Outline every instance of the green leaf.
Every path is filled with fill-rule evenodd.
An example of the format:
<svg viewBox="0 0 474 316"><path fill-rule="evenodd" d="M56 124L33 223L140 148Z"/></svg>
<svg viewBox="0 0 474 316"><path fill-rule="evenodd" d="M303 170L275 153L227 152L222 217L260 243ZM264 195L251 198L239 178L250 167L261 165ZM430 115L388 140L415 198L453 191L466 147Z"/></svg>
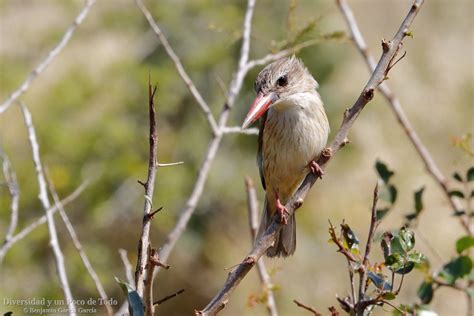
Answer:
<svg viewBox="0 0 474 316"><path fill-rule="evenodd" d="M474 167L470 167L472 168L469 168L466 174L467 181L469 182L474 181Z"/></svg>
<svg viewBox="0 0 474 316"><path fill-rule="evenodd" d="M407 262L400 268L394 271L395 273L400 274L407 274L411 272L415 266L415 263L413 262Z"/></svg>
<svg viewBox="0 0 474 316"><path fill-rule="evenodd" d="M459 256L443 266L443 268L438 275L451 285L458 279L470 273L472 268L472 263L471 259L467 256Z"/></svg>
<svg viewBox="0 0 474 316"><path fill-rule="evenodd" d="M388 183L390 178L394 175L394 172L388 169L388 168L385 163L384 163L379 160L376 163L375 167L381 179L386 183Z"/></svg>
<svg viewBox="0 0 474 316"><path fill-rule="evenodd" d="M413 251L415 252L410 253L407 258L409 262L412 262L416 264L419 264L425 261L426 261L426 257L421 253L417 251Z"/></svg>
<svg viewBox="0 0 474 316"><path fill-rule="evenodd" d="M397 190L395 186L391 184L386 184L380 189L379 196L380 199L386 201L391 204L394 204L397 198Z"/></svg>
<svg viewBox="0 0 474 316"><path fill-rule="evenodd" d="M377 221L379 221L383 219L388 213L390 210L390 208L386 207L388 208L384 208L378 209L376 211L376 217Z"/></svg>
<svg viewBox="0 0 474 316"><path fill-rule="evenodd" d="M397 270L403 267L404 263L404 260L400 253L393 253L387 257L384 264L392 270Z"/></svg>
<svg viewBox="0 0 474 316"><path fill-rule="evenodd" d="M393 236L393 237L391 240L391 251L392 253L405 254L405 250L403 249L402 242L400 236Z"/></svg>
<svg viewBox="0 0 474 316"><path fill-rule="evenodd" d="M417 291L417 294L420 299L422 304L429 304L431 301L433 297L434 292L433 289L433 284L432 282L428 282L424 281L420 286Z"/></svg>
<svg viewBox="0 0 474 316"><path fill-rule="evenodd" d="M461 182L463 182L463 180L461 176L460 176L458 172L454 172L453 174L453 178L458 181Z"/></svg>
<svg viewBox="0 0 474 316"><path fill-rule="evenodd" d="M358 249L359 241L357 236L348 224L344 224L344 222L341 226L342 235L349 249Z"/></svg>
<svg viewBox="0 0 474 316"><path fill-rule="evenodd" d="M386 300L392 300L396 298L396 295L394 293L390 292L385 292L387 293L384 293L382 297Z"/></svg>
<svg viewBox="0 0 474 316"><path fill-rule="evenodd" d="M454 190L449 192L449 196L459 197L460 198L464 199L464 194L460 191L458 190Z"/></svg>
<svg viewBox="0 0 474 316"><path fill-rule="evenodd" d="M473 246L474 246L474 237L470 236L464 236L456 241L456 249L458 253L459 254L460 254L465 250Z"/></svg>
<svg viewBox="0 0 474 316"><path fill-rule="evenodd" d="M413 248L415 244L415 237L413 232L404 228L402 228L399 233L400 238L400 242L402 249L406 252L408 252L413 249Z"/></svg>
<svg viewBox="0 0 474 316"><path fill-rule="evenodd" d="M423 209L423 207L422 196L425 189L425 187L422 187L414 193L415 208L416 214L419 214Z"/></svg>
<svg viewBox="0 0 474 316"><path fill-rule="evenodd" d="M465 215L467 213L463 210L455 210L457 211L453 212L453 216L456 216L457 217Z"/></svg>

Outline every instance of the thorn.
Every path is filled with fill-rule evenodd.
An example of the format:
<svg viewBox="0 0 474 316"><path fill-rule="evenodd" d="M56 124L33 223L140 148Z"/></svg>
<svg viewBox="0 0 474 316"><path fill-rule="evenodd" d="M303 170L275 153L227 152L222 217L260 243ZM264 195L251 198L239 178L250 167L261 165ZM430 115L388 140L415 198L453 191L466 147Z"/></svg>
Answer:
<svg viewBox="0 0 474 316"><path fill-rule="evenodd" d="M141 180L137 180L137 182L145 188L146 188L147 184L146 182L142 182Z"/></svg>
<svg viewBox="0 0 474 316"><path fill-rule="evenodd" d="M152 212L148 214L147 215L148 219L153 219L156 214L156 213L160 212L163 208L164 207L161 207Z"/></svg>
<svg viewBox="0 0 474 316"><path fill-rule="evenodd" d="M159 266L165 269L169 269L171 267L165 263L161 262L157 253L156 248L152 248L150 252L149 262L154 265L157 266Z"/></svg>

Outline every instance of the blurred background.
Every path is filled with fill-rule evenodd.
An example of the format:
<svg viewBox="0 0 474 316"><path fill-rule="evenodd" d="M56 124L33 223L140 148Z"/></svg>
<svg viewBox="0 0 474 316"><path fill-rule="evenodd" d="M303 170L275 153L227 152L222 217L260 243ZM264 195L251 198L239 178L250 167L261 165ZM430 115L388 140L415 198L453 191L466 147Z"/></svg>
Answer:
<svg viewBox="0 0 474 316"><path fill-rule="evenodd" d="M109 296L122 303L124 297L113 276L125 279L124 269L118 253L119 248L126 249L134 266L143 209L143 190L136 180L146 178L148 150L147 73L158 86L157 96L159 140L159 158L161 162L185 161L183 165L158 170L153 205L165 207L153 220L151 237L154 247L162 244L190 193L211 134L207 122L133 0L97 1L68 45L21 98L30 108L37 131L43 162L48 169L60 196L64 197L88 179L91 183L81 196L65 208ZM429 176L384 99L378 94L362 113L350 133L351 144L337 154L328 166L324 179L315 185L302 208L297 212L298 244L295 255L287 259L264 260L278 289L275 293L280 315L297 315L306 313L293 304L294 297L325 313L328 306L337 306L335 295L346 296L349 291L346 261L328 241L328 219L336 224L345 219L365 243L373 188L377 178L373 165L378 158L397 173L392 179L400 191L396 206L383 223L380 229L398 229L405 215L413 210L412 192L425 185L425 208L418 229L435 247L445 261L455 255L454 241L462 235L462 229L438 187ZM473 111L474 2L467 0L433 0L426 2L412 27L414 38L405 40L407 55L391 72L389 83L436 162L448 177L457 170L463 173L473 163L472 158L453 144L452 140L474 132ZM196 211L168 261L172 268L159 274L155 282L155 297L160 298L184 287L187 292L159 307L161 315L190 315L207 304L224 282L228 268L238 263L248 251L250 244L244 178L247 174L255 180L260 199L262 195L255 160L257 136L233 134L225 136L212 167ZM298 53L318 81L333 132L337 131L344 109L352 105L369 77L365 63L346 35L346 26L334 1L279 1L257 0L253 24L250 58L259 58L292 40L303 27L312 25L299 41L318 38L320 43ZM219 81L229 84L240 50L242 21L245 10L245 1L178 0L145 1L217 118L225 99ZM43 0L1 0L0 5L0 100L5 100L57 43L83 6L83 1ZM42 225L8 252L0 269L0 298L62 298L46 225ZM27 136L20 108L15 104L0 116L0 145L9 157L16 172L21 192L19 230L44 213L37 198L38 189ZM364 1L349 1L372 54L379 58L381 38L391 38L406 14L412 1ZM97 298L98 294L77 253L61 220L56 220L74 298ZM252 270L233 295L222 315L266 315L265 305L251 303L263 291L256 272ZM431 307L441 315L465 315L466 301L464 296L451 289L441 289ZM253 82L261 67L248 74L229 121L229 126L240 126L254 97ZM408 277L397 303L417 303L416 290L423 277L415 272ZM9 223L10 201L7 186L0 186L0 234L2 239ZM427 255L435 270L442 264L421 240L415 247ZM13 309L0 300L1 312ZM375 259L381 256L376 248Z"/></svg>

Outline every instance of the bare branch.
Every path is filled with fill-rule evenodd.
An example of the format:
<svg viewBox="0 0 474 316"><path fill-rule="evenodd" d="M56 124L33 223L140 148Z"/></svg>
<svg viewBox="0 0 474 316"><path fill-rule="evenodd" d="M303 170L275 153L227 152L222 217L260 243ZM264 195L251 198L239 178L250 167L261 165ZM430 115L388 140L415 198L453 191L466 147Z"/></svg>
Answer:
<svg viewBox="0 0 474 316"><path fill-rule="evenodd" d="M249 223L251 234L252 244L255 239L259 224L258 219L258 206L257 197L254 184L250 177L246 177L246 185L248 208ZM274 295L273 290L274 286L271 280L264 263L262 258L257 261L257 270L266 295L266 307L270 316L277 316L278 312Z"/></svg>
<svg viewBox="0 0 474 316"><path fill-rule="evenodd" d="M133 286L134 282L132 271L132 266L128 258L127 251L123 249L120 249L118 250L123 264L124 266L126 277L128 283Z"/></svg>
<svg viewBox="0 0 474 316"><path fill-rule="evenodd" d="M43 224L47 222L47 216L43 215L33 222L24 228L10 239L4 243L0 249L0 264L1 264L6 253L13 245L24 238L30 233L38 227ZM88 183L87 181L80 185L80 186L64 199L61 202L62 205L65 206L75 200L84 190L87 187ZM58 210L57 206L52 206L48 211L54 215Z"/></svg>
<svg viewBox="0 0 474 316"><path fill-rule="evenodd" d="M180 162L164 163L159 163L158 161L157 166L158 167L167 167L180 165L185 163L182 161L178 161Z"/></svg>
<svg viewBox="0 0 474 316"><path fill-rule="evenodd" d="M249 61L246 66L247 70L248 71L258 66L262 66L267 64L271 62L292 54L296 53L302 50L302 49L310 47L320 43L321 39L313 39L306 41L296 45L287 49L282 50L276 53L267 54L267 55L261 58Z"/></svg>
<svg viewBox="0 0 474 316"><path fill-rule="evenodd" d="M176 292L163 298L158 300L154 302L153 301L153 305L160 305L165 302L185 292L185 289L181 289Z"/></svg>
<svg viewBox="0 0 474 316"><path fill-rule="evenodd" d="M152 200L157 169L158 155L158 148L157 143L158 139L156 123L156 115L154 102L154 98L156 91L156 86L153 87L149 82L148 88L149 125L149 157L147 181L144 183L145 193L145 199L143 215L143 223L141 235L138 246L138 256L135 274L135 283L138 295L143 298L145 294L145 281L148 279L151 283L153 267L148 264L150 251L151 247L150 242L150 235L151 219L150 214L152 211ZM145 307L145 313L148 314L153 313L153 305L147 304Z"/></svg>
<svg viewBox="0 0 474 316"><path fill-rule="evenodd" d="M84 6L73 22L66 31L58 44L50 51L45 59L39 63L33 71L29 75L23 83L13 92L12 92L2 104L0 104L0 114L7 110L11 105L15 101L24 93L25 93L33 81L35 79L46 69L53 60L62 50L67 44L71 38L77 27L81 24L88 14L91 8L97 0L87 0Z"/></svg>
<svg viewBox="0 0 474 316"><path fill-rule="evenodd" d="M54 200L55 205L58 209L61 217L66 227L75 247L79 253L79 254L88 273L94 282L98 292L103 301L106 302L108 301L108 297L103 286L88 257L84 250L75 230L65 210L63 205L60 200L53 183L50 177L47 177L50 192ZM109 316L113 315L113 310L110 304L103 304Z"/></svg>
<svg viewBox="0 0 474 316"><path fill-rule="evenodd" d="M378 182L374 188L373 195L373 201L371 211L371 220L368 235L365 251L364 258L362 262L362 265L359 269L359 289L358 302L355 304L359 310L358 309L358 314L362 315L365 307L363 303L366 291L366 287L365 284L367 280L367 275L369 262L369 258L373 241L373 237L377 228L379 223L380 223L377 219L377 210L376 208L378 200Z"/></svg>
<svg viewBox="0 0 474 316"><path fill-rule="evenodd" d="M212 163L219 148L224 133L219 133L212 138L209 143L202 163L199 169L198 174L191 193L183 208L182 208L176 224L172 231L168 234L165 242L159 250L159 255L162 260L166 261L175 245L178 240L186 228L188 222L195 210L198 202L202 194L209 172ZM239 65L233 77L227 97L218 121L220 130L226 126L229 116L230 110L233 106L237 96L241 89L244 77L247 73L247 69L245 66L248 60L250 36L251 21L255 4L255 0L249 0L244 20L244 33L239 61ZM157 273L160 269L155 270Z"/></svg>
<svg viewBox="0 0 474 316"><path fill-rule="evenodd" d="M47 191L47 187L39 152L39 146L32 120L31 114L26 106L22 102L21 107L24 116L24 120L26 125L29 139L32 150L32 156L36 171L39 188L39 199L46 214L50 239L50 245L53 251L54 256L59 279L65 297L69 315L76 315L76 310L67 276L64 260L64 256L59 245L56 228L52 212L50 211L51 207Z"/></svg>
<svg viewBox="0 0 474 316"><path fill-rule="evenodd" d="M399 100L390 89L388 85L384 81L378 88L381 94L386 98L391 109L412 144L418 153L424 164L426 169L444 193L453 210L456 211L463 209L461 203L453 197L449 195L450 190L448 186L448 182L446 178L440 170L429 151L423 143L414 129L412 124L408 118ZM338 5L351 33L354 44L362 55L370 71L374 71L376 65L374 59L368 50L367 46L353 14L346 0L336 0ZM466 216L460 217L461 223L470 234L474 234L474 227L471 226Z"/></svg>
<svg viewBox="0 0 474 316"><path fill-rule="evenodd" d="M186 72L179 58L174 51L165 36L147 8L145 6L141 0L135 0L138 6L144 15L151 27L157 37L163 46L166 52L171 59L174 63L177 70L180 76L190 91L196 101L205 115L212 130L215 136L220 133L219 129L210 109L207 103L201 95L196 87L194 83Z"/></svg>
<svg viewBox="0 0 474 316"><path fill-rule="evenodd" d="M0 156L3 160L2 167L4 176L6 184L8 188L11 198L10 208L11 214L10 221L5 238L5 242L3 243L7 243L12 239L18 223L18 210L19 204L20 192L15 173L7 156L0 147ZM0 263L2 257L0 254Z"/></svg>
<svg viewBox="0 0 474 316"><path fill-rule="evenodd" d="M315 310L315 309L300 302L295 299L293 301L297 306L309 311L309 312L313 313L314 316L322 316L322 314Z"/></svg>
<svg viewBox="0 0 474 316"><path fill-rule="evenodd" d="M376 88L384 80L387 71L400 48L410 26L424 1L422 0L415 0L408 13L394 37L391 41L382 41L383 52L381 56L378 64L360 95L352 107L345 111L341 126L336 135L329 148L325 149L318 160L318 164L323 168L334 154L347 143L347 137L350 129L360 113L368 102L372 100ZM202 315L214 315L224 308L228 301L231 294L257 261L274 242L276 235L281 229L283 224L280 223L279 216L276 214L272 219L272 223L265 232L255 243L252 249L245 258L234 270L230 272L224 285L222 288L211 301L199 314ZM301 206L309 190L316 181L318 177L310 172L307 176L297 191L289 200L285 205L290 216L294 213L295 209Z"/></svg>
<svg viewBox="0 0 474 316"><path fill-rule="evenodd" d="M258 129L256 128L251 128L242 130L242 128L237 126L235 127L224 127L220 130L225 134L237 134L254 135L258 135Z"/></svg>

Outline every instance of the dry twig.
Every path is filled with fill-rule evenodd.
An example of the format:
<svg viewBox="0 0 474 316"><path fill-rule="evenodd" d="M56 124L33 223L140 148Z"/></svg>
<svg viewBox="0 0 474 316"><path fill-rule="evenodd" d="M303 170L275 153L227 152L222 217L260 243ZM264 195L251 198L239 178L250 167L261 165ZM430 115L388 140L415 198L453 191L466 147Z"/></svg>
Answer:
<svg viewBox="0 0 474 316"><path fill-rule="evenodd" d="M390 89L387 83L383 82L378 88L381 94L386 98L393 113L402 127L408 138L418 153L428 172L439 186L445 195L454 211L458 211L462 209L461 203L449 194L450 191L447 180L437 165L432 156L417 134L403 109L399 100L396 96ZM336 0L338 6L349 28L354 44L362 55L370 71L374 71L376 65L373 57L368 50L367 46L350 7L345 0ZM467 213L465 217L460 217L461 223L466 230L470 235L474 235L474 227L470 224Z"/></svg>
<svg viewBox="0 0 474 316"><path fill-rule="evenodd" d="M31 84L49 65L53 60L62 50L67 44L71 38L77 27L81 24L88 14L91 8L97 0L87 0L83 8L77 16L72 24L68 28L58 44L50 51L45 59L39 63L33 71L29 75L23 83L13 92L12 92L2 104L0 104L0 114L7 110L11 105L15 101L24 93L27 91Z"/></svg>
<svg viewBox="0 0 474 316"><path fill-rule="evenodd" d="M29 139L32 150L32 156L36 171L39 188L39 199L46 214L50 239L50 243L54 256L59 279L65 298L68 309L68 314L76 316L76 310L69 283L64 262L64 256L59 245L57 233L53 215L51 211L51 206L47 191L47 187L39 152L39 146L36 135L35 129L33 125L31 114L26 106L22 102L21 107L24 116L25 126L26 124Z"/></svg>
<svg viewBox="0 0 474 316"><path fill-rule="evenodd" d="M251 234L252 244L255 239L259 224L258 207L257 197L253 181L250 177L246 177L246 185L248 208L249 223ZM266 307L270 316L278 316L278 312L274 295L273 290L274 286L271 280L265 265L263 259L259 259L257 263L257 270L266 295Z"/></svg>
<svg viewBox="0 0 474 316"><path fill-rule="evenodd" d="M323 168L334 154L348 142L348 134L350 129L360 113L368 102L372 100L376 89L379 84L383 82L386 77L387 71L391 66L393 61L400 49L403 40L416 15L420 10L423 0L415 0L408 13L394 37L391 41L382 40L382 44L383 52L378 64L360 95L352 107L345 111L341 126L330 145L322 154L317 163ZM270 246L274 243L276 234L280 231L282 225L279 220L278 216L274 216L271 224L259 240L256 241L254 246L245 258L234 270L230 272L226 281L222 288L211 301L202 311L198 312L201 315L214 315L224 308L228 301L231 294L245 276ZM285 205L291 217L296 208L300 207L309 190L318 178L312 174L308 174L294 196Z"/></svg>
<svg viewBox="0 0 474 316"><path fill-rule="evenodd" d="M54 200L55 205L58 209L61 217L64 223L73 242L74 246L77 250L86 269L88 273L92 279L101 298L104 302L108 302L108 297L103 286L88 257L84 250L82 245L72 224L56 191L53 183L50 177L47 177L50 192ZM106 309L107 315L113 315L113 310L111 306L107 304L103 304Z"/></svg>
<svg viewBox="0 0 474 316"><path fill-rule="evenodd" d="M47 223L47 215L45 214L34 221L21 230L21 231L14 235L0 247L0 264L1 264L6 253L12 246L24 238L30 233L38 227L43 224ZM64 206L65 206L75 200L84 190L87 186L88 182L86 181L60 202ZM48 211L54 215L58 210L57 205L51 207Z"/></svg>
<svg viewBox="0 0 474 316"><path fill-rule="evenodd" d="M6 154L0 149L0 156L3 160L2 167L6 185L8 188L11 198L10 208L11 214L10 221L5 238L4 244L10 242L16 229L18 222L18 212L20 193L19 187L17 182L16 175ZM2 257L0 254L0 263Z"/></svg>

